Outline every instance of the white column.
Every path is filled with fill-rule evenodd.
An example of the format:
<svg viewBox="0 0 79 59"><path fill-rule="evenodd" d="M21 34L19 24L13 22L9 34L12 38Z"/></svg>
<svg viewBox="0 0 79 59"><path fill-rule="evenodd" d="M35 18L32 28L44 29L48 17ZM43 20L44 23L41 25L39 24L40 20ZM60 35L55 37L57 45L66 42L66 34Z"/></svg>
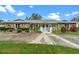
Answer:
<svg viewBox="0 0 79 59"><path fill-rule="evenodd" d="M53 29L51 25L50 28L50 33L51 33Z"/></svg>

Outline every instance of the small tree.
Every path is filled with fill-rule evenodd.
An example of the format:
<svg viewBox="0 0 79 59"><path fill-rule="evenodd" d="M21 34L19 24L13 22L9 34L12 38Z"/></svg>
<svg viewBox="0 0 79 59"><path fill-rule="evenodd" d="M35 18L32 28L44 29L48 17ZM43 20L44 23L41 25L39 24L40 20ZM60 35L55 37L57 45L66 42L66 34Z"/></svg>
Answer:
<svg viewBox="0 0 79 59"><path fill-rule="evenodd" d="M66 32L66 28L64 27L62 27L61 30L62 33L65 33Z"/></svg>

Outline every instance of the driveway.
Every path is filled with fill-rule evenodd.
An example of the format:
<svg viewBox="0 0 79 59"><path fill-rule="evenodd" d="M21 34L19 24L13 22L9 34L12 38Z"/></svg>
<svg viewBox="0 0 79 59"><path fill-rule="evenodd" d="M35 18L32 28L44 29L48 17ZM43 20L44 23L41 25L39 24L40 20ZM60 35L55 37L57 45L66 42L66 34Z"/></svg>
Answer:
<svg viewBox="0 0 79 59"><path fill-rule="evenodd" d="M60 34L62 35L58 35L68 40L77 44L79 44L79 35L71 35L63 34L65 35Z"/></svg>
<svg viewBox="0 0 79 59"><path fill-rule="evenodd" d="M34 44L37 43L38 44L38 43L41 43L41 44L62 45L63 46L73 47L78 45L79 48L79 35L62 35L62 34L61 35L49 34L50 33L46 34L46 33L0 33L0 41L12 41L12 42L27 42L27 43L30 43L31 42L34 43ZM69 41L71 41L69 42ZM76 44L78 44L76 45Z"/></svg>
<svg viewBox="0 0 79 59"><path fill-rule="evenodd" d="M17 42L29 42L33 40L38 36L41 34L39 33L0 33L0 41L10 41L14 42L12 41Z"/></svg>

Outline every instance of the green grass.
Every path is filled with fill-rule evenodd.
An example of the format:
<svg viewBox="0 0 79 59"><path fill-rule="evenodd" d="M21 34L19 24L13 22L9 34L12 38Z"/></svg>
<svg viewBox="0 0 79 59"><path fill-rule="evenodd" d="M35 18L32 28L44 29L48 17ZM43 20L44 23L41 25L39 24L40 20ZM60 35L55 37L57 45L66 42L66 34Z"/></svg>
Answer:
<svg viewBox="0 0 79 59"><path fill-rule="evenodd" d="M68 32L64 33L60 32L62 31L56 31L52 33L59 34L66 34L75 35L79 35L79 31L75 32L66 31Z"/></svg>
<svg viewBox="0 0 79 59"><path fill-rule="evenodd" d="M0 42L0 54L78 54L79 53L79 49L72 48L60 46L55 46L42 44L30 44L22 43L18 43L4 42Z"/></svg>

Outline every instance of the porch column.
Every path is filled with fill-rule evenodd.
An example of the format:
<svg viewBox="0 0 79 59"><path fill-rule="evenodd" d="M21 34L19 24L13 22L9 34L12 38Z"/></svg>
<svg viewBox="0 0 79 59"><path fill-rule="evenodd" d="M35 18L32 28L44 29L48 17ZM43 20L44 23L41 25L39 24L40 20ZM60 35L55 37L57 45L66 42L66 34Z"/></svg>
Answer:
<svg viewBox="0 0 79 59"><path fill-rule="evenodd" d="M17 30L17 27L15 23L14 25L14 29Z"/></svg>

